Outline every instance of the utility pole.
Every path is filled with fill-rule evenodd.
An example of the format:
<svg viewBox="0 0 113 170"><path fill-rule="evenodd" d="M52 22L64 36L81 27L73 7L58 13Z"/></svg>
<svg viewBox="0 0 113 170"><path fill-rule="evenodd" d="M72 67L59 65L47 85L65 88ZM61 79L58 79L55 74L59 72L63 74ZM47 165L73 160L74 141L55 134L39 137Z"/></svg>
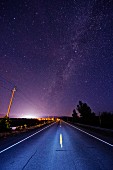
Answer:
<svg viewBox="0 0 113 170"><path fill-rule="evenodd" d="M16 91L16 87L14 87L14 90L13 88L12 93L10 101L8 108L8 110L6 116L7 117L9 117L9 114L11 109L12 103L14 96L14 95Z"/></svg>

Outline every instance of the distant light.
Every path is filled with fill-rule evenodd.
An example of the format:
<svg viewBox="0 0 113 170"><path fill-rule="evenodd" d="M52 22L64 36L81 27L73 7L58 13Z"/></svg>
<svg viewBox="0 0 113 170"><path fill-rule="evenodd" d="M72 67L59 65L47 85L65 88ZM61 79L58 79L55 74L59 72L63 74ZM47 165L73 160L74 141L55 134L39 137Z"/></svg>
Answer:
<svg viewBox="0 0 113 170"><path fill-rule="evenodd" d="M12 130L16 130L16 127L11 127Z"/></svg>
<svg viewBox="0 0 113 170"><path fill-rule="evenodd" d="M38 118L36 116L32 115L23 115L22 118L33 119L34 118Z"/></svg>

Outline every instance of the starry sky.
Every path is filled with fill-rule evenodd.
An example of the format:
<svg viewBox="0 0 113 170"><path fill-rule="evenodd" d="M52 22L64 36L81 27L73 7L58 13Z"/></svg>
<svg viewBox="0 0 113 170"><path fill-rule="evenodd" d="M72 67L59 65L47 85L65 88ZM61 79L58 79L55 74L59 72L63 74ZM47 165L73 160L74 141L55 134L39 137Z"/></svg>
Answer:
<svg viewBox="0 0 113 170"><path fill-rule="evenodd" d="M57 115L59 116L66 115L71 116L73 110L80 100L87 103L96 114L103 111L113 111L113 0L20 0L0 0L0 114L6 114L9 101L11 95L11 91L15 86L17 87L10 115L12 117L23 117L26 115L31 115L36 117Z"/></svg>

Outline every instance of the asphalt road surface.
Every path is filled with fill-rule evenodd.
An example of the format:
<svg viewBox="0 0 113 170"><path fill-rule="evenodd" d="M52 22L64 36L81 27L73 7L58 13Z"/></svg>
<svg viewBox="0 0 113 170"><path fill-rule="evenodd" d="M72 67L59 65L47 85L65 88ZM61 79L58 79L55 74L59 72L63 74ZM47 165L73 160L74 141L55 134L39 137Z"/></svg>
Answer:
<svg viewBox="0 0 113 170"><path fill-rule="evenodd" d="M51 125L45 129L39 132L38 131L34 133L30 134L28 132L27 136L20 139L14 139L10 137L10 141L8 145L8 139L3 143L3 147L7 146L6 148L2 148L2 146L0 146L0 170L113 170L113 145L109 145L109 143L105 143L77 129L63 122L55 123ZM7 141L7 145L5 144Z"/></svg>

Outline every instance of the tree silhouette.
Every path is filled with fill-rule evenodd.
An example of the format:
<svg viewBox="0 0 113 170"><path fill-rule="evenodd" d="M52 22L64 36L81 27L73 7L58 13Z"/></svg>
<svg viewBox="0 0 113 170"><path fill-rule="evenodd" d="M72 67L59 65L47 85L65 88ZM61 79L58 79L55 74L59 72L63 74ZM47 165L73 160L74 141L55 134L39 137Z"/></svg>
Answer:
<svg viewBox="0 0 113 170"><path fill-rule="evenodd" d="M74 118L78 117L75 109L73 111L72 117L73 115L73 119Z"/></svg>
<svg viewBox="0 0 113 170"><path fill-rule="evenodd" d="M73 111L72 118L73 116L73 121L76 122L78 121L78 116L75 109Z"/></svg>
<svg viewBox="0 0 113 170"><path fill-rule="evenodd" d="M110 112L102 112L100 116L101 121L101 125L102 127L113 128L113 114Z"/></svg>
<svg viewBox="0 0 113 170"><path fill-rule="evenodd" d="M10 122L11 122L9 117L6 116L0 120L0 130L4 130L2 131L6 130L4 131L9 130L10 130Z"/></svg>
<svg viewBox="0 0 113 170"><path fill-rule="evenodd" d="M81 101L80 100L78 106L77 104L77 109L80 114L80 116L84 119L88 119L95 116L95 113L92 112L90 107L85 103L84 103Z"/></svg>

